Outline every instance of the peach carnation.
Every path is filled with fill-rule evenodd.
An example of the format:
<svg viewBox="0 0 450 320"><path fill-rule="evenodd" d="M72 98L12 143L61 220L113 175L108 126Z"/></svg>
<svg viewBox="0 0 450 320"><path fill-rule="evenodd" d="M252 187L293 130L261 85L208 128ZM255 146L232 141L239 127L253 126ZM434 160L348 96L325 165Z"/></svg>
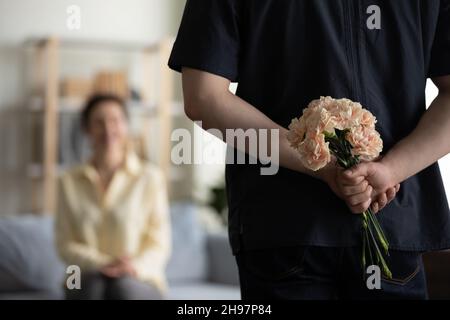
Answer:
<svg viewBox="0 0 450 320"><path fill-rule="evenodd" d="M371 161L377 158L381 152L383 148L383 142L378 132L372 128L361 126L356 127L352 127L346 137L348 141L352 144L352 155L359 156L361 160L367 161Z"/></svg>
<svg viewBox="0 0 450 320"><path fill-rule="evenodd" d="M298 151L300 154L303 165L311 170L315 171L319 170L327 165L331 160L331 154L329 148L329 144L325 142L325 138L323 134L318 134L312 139L307 139L299 145Z"/></svg>
<svg viewBox="0 0 450 320"><path fill-rule="evenodd" d="M325 142L325 133L335 134L335 129L341 130L350 129L346 139L353 145L352 155L359 155L361 159L369 161L377 158L383 147L381 137L375 129L376 119L372 113L362 107L360 103L354 102L348 99L334 99L330 97L320 97L322 98L312 101L303 112L302 116L298 119L293 119L289 127L289 131L287 138L293 148L294 148L302 155L302 161L307 168L316 171L326 166L331 159L328 143Z"/></svg>

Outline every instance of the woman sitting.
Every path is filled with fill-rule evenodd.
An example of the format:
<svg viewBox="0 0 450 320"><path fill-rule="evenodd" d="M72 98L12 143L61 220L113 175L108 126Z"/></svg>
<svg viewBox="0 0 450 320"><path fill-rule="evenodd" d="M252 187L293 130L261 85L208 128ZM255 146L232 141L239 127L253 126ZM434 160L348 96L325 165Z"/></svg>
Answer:
<svg viewBox="0 0 450 320"><path fill-rule="evenodd" d="M56 226L56 238L58 250L63 260L69 265L78 265L81 269L81 289L66 290L68 299L162 299L166 290L165 267L170 251L170 226L167 197L164 178L160 170L154 166L143 161L129 147L129 138L127 114L124 102L116 96L108 95L98 95L91 98L82 112L82 124L92 146L93 155L90 161L65 173L60 180Z"/></svg>

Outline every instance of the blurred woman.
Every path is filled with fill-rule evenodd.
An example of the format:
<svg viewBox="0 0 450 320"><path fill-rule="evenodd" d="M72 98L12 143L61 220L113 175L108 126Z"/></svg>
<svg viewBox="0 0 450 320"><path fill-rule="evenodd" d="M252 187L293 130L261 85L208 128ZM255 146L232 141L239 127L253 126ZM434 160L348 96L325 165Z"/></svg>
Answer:
<svg viewBox="0 0 450 320"><path fill-rule="evenodd" d="M63 175L60 182L56 223L56 239L59 252L63 260L69 265L78 265L81 269L81 289L66 290L68 299L162 299L166 290L165 267L170 251L170 226L168 210L168 203L163 175L158 168L141 160L129 146L128 118L124 102L116 96L108 95L98 95L91 98L86 105L81 115L82 125L91 143L93 155L90 161L72 169Z"/></svg>

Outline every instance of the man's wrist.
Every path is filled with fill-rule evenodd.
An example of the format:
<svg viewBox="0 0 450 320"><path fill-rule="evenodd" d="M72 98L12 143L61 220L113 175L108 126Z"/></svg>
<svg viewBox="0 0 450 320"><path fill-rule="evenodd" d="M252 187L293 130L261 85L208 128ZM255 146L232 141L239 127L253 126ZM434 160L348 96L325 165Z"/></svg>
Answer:
<svg viewBox="0 0 450 320"><path fill-rule="evenodd" d="M380 163L387 168L389 175L391 183L394 186L401 183L404 179L402 175L402 173L401 166L397 165L398 161L392 156L387 155L380 160Z"/></svg>

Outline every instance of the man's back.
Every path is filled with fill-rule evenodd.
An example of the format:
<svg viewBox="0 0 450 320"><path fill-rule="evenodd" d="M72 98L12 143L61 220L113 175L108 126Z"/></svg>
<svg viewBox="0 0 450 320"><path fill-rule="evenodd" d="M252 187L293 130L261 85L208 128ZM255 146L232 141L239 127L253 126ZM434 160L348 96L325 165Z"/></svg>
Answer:
<svg viewBox="0 0 450 320"><path fill-rule="evenodd" d="M172 68L179 70L184 66L200 69L239 82L237 95L258 109L275 122L285 127L313 100L321 96L344 97L360 102L378 118L377 129L384 140L384 153L414 129L425 110L425 86L426 78L450 73L450 60L442 56L441 46L448 46L449 28L441 26L450 19L449 2L436 0L357 1L351 0L308 1L288 0L245 0L205 1L189 1L170 62ZM231 243L234 251L273 247L291 245L357 246L360 235L359 217L348 214L348 208L323 182L306 175L282 168L275 176L260 175L260 165L229 164L227 168L227 183L230 212L230 229ZM450 229L448 206L437 163L402 183L402 188L396 198L379 216L394 249L427 250L450 246ZM434 199L429 198L426 194L434 194Z"/></svg>

